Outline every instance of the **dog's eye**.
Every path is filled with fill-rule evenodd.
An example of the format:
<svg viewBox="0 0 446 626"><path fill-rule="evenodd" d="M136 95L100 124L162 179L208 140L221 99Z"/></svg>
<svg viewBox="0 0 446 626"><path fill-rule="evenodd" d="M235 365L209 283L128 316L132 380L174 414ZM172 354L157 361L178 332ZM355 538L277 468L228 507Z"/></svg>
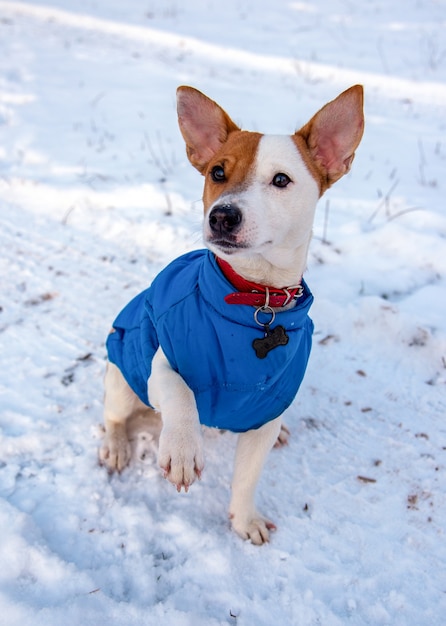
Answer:
<svg viewBox="0 0 446 626"><path fill-rule="evenodd" d="M288 175L287 175L283 173L278 173L273 177L272 182L272 184L277 187L281 188L285 188L291 181L291 180Z"/></svg>
<svg viewBox="0 0 446 626"><path fill-rule="evenodd" d="M226 179L224 169L222 166L217 165L212 168L211 172L211 176L213 181L218 183L220 182L224 182Z"/></svg>

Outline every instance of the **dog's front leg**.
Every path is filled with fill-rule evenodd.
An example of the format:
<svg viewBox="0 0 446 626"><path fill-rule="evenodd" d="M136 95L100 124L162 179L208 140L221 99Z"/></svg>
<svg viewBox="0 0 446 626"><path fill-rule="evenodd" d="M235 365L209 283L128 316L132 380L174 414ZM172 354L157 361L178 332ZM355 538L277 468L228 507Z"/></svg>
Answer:
<svg viewBox="0 0 446 626"><path fill-rule="evenodd" d="M107 362L104 384L105 393L104 398L104 413L105 435L99 454L100 463L106 466L109 472L122 471L130 461L131 450L127 435L127 421L134 412L143 406L139 399L128 385L119 369L112 362Z"/></svg>
<svg viewBox="0 0 446 626"><path fill-rule="evenodd" d="M244 539L250 539L253 544L261 545L269 540L269 531L276 528L273 522L264 517L257 512L254 499L256 487L267 456L277 439L280 431L281 421L280 417L256 429L240 434L237 445L230 508L230 515L233 529Z"/></svg>
<svg viewBox="0 0 446 626"><path fill-rule="evenodd" d="M160 437L159 446L158 462L163 471L166 478L176 486L179 492L183 486L187 490L197 477L200 478L204 463L202 433L195 398L193 393L179 374L172 369L160 346L152 362L152 371L148 383L149 398L152 405L160 412L163 425Z"/></svg>

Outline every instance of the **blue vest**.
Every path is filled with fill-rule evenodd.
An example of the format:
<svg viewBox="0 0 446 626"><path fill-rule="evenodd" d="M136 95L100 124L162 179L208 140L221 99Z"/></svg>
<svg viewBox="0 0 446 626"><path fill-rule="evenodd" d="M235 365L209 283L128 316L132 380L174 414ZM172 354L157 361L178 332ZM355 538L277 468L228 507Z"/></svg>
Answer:
<svg viewBox="0 0 446 626"><path fill-rule="evenodd" d="M252 345L253 340L263 336L263 328L254 321L254 306L226 304L224 297L235 290L221 272L212 253L207 250L198 250L182 256L171 263L156 277L150 287L132 300L117 317L113 325L114 331L108 336L107 345L109 360L118 366L129 385L144 403L150 406L147 389L153 356L160 344L173 370L177 371L194 393L201 423L213 427L239 432L257 428L280 415L293 401L304 375L311 348L313 324L307 313L314 298L304 282L304 291L295 308L277 313L272 329L279 324L284 327L289 338L287 345L275 347L262 359L257 357ZM269 316L259 313L259 321L266 324Z"/></svg>

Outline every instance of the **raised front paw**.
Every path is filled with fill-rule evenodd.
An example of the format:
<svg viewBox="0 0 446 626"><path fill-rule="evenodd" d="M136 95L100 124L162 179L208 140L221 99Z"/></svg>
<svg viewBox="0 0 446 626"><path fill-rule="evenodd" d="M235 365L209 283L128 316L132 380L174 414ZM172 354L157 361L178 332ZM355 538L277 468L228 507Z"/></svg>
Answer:
<svg viewBox="0 0 446 626"><path fill-rule="evenodd" d="M178 493L183 487L187 493L189 487L195 480L200 478L204 465L203 444L201 430L199 426L192 430L186 429L182 426L172 429L163 429L160 436L158 460L159 465L163 471L164 477L176 486Z"/></svg>
<svg viewBox="0 0 446 626"><path fill-rule="evenodd" d="M106 466L109 472L122 471L129 463L131 456L131 448L127 436L125 424L108 424L103 443L99 450L99 460L101 464Z"/></svg>
<svg viewBox="0 0 446 626"><path fill-rule="evenodd" d="M239 516L235 514L230 514L231 523L233 529L242 539L249 540L256 545L260 545L269 542L270 531L276 530L276 525L270 520L256 512L251 516Z"/></svg>

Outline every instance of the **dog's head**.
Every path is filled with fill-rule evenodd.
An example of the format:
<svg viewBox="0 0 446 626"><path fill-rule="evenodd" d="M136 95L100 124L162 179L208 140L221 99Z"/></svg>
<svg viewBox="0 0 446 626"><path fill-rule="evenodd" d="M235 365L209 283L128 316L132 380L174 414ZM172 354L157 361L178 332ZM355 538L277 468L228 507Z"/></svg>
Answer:
<svg viewBox="0 0 446 626"><path fill-rule="evenodd" d="M283 255L302 246L307 248L311 235L316 203L323 192L349 170L363 132L363 89L358 85L350 88L324 107L302 128L291 136L266 135L241 130L219 105L194 88L183 86L177 89L178 117L189 160L205 177L203 198L205 215L204 224L204 243L220 257L242 256L250 258L257 256L267 257L279 249Z"/></svg>

